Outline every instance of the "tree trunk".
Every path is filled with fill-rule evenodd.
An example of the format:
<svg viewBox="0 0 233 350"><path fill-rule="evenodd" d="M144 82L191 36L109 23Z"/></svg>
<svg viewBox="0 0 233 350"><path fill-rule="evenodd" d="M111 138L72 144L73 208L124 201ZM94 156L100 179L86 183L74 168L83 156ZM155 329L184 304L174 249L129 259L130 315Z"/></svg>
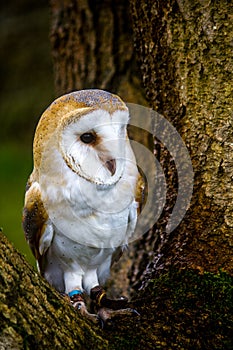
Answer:
<svg viewBox="0 0 233 350"><path fill-rule="evenodd" d="M179 132L188 148L192 161L195 176L193 196L190 207L184 219L177 229L170 233L166 232L166 226L174 200L174 176L166 176L169 195L162 218L146 238L148 255L145 252L144 241L138 242L138 253L144 252L142 261L132 275L133 281L137 280L136 286L144 285L159 271L168 266L174 266L216 272L220 269L233 273L232 251L233 223L232 219L233 207L232 182L233 172L232 149L233 131L232 110L233 101L232 86L232 39L233 33L231 17L232 11L232 3L228 1L215 2L211 1L172 0L167 2L157 1L142 2L135 0L131 0L133 23L135 42L143 76L143 81L147 95L154 109L171 121ZM163 154L163 145L156 146L160 148L160 159L166 174L174 173L174 164L168 162L168 153ZM153 257L150 251L154 251Z"/></svg>
<svg viewBox="0 0 233 350"><path fill-rule="evenodd" d="M94 88L105 89L122 96L128 102L146 103L137 68L133 47L132 31L129 10L129 4L123 0L117 1L106 0L102 1L74 0L69 0L64 3L57 0L51 0L51 33L52 53L54 62L55 80L55 85L58 95L81 89Z"/></svg>

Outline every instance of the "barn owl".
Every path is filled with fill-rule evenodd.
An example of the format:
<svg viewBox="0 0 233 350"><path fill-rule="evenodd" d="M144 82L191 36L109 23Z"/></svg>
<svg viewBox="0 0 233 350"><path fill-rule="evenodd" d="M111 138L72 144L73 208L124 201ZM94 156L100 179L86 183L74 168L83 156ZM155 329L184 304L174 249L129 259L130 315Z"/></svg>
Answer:
<svg viewBox="0 0 233 350"><path fill-rule="evenodd" d="M23 216L23 226L26 238L36 259L39 271L52 286L67 296L72 304L83 314L95 318L95 315L88 312L84 300L84 293L88 294L100 310L104 307L114 310L125 308L126 302L124 298L113 300L108 298L105 291L102 287L109 276L111 264L117 257L127 244L135 229L138 203L136 199L137 185L140 177L133 152L127 134L127 125L129 121L129 114L128 109L124 102L117 96L105 91L92 89L72 92L55 100L42 115L35 132L33 147L34 167L27 183Z"/></svg>

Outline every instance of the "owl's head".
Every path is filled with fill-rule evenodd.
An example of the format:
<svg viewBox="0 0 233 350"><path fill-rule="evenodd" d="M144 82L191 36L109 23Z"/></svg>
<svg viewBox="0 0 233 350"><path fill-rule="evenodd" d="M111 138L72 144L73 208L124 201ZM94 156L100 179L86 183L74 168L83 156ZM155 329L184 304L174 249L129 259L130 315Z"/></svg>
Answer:
<svg viewBox="0 0 233 350"><path fill-rule="evenodd" d="M74 172L83 178L98 185L111 185L117 182L121 177L124 170L126 153L126 148L130 147L126 129L128 124L129 116L128 108L122 100L117 96L101 90L81 90L63 96L52 103L42 116L37 128L34 143L34 153L36 153L38 158L43 157L43 145L56 134L57 147L63 158L67 166Z"/></svg>

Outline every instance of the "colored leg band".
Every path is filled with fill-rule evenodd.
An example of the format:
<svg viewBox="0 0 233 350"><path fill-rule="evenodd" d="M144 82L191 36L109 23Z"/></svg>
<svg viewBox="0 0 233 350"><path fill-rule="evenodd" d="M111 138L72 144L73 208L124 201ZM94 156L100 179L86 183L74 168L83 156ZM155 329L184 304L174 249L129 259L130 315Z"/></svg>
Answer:
<svg viewBox="0 0 233 350"><path fill-rule="evenodd" d="M70 298L75 295L79 295L83 293L82 292L81 290L74 290L70 292L69 291L68 295Z"/></svg>
<svg viewBox="0 0 233 350"><path fill-rule="evenodd" d="M102 301L103 297L106 297L106 295L105 291L101 291L103 292L99 295L98 296L96 300L99 307L100 305L101 307L101 299Z"/></svg>

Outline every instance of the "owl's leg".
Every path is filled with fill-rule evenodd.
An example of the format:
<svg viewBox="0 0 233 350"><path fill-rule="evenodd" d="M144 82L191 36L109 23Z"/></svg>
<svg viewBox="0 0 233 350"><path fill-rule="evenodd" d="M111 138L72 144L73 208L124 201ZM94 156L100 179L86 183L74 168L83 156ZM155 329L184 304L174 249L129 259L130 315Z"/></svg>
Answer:
<svg viewBox="0 0 233 350"><path fill-rule="evenodd" d="M86 307L83 290L81 286L82 284L82 275L77 273L72 272L74 271L64 272L65 291L69 298L69 300L73 307L74 307L79 310L80 313L84 316L96 323L98 322L98 318L97 315L89 313Z"/></svg>
<svg viewBox="0 0 233 350"><path fill-rule="evenodd" d="M97 269L95 268L89 268L88 270L87 268L83 277L83 287L87 293L89 295L90 295L92 288L99 284L97 273Z"/></svg>

